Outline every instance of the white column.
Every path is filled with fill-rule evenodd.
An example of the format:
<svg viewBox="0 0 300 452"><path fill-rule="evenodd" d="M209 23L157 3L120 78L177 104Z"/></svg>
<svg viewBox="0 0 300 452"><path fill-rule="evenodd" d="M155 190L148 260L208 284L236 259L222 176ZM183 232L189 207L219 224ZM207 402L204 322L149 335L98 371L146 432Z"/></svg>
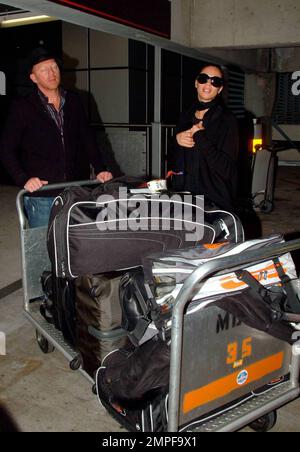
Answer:
<svg viewBox="0 0 300 452"><path fill-rule="evenodd" d="M152 169L151 173L153 178L161 177L162 165L162 141L161 118L161 89L162 85L161 81L162 75L161 48L156 46L155 49L155 64L154 75L155 79L154 88L154 121L152 124Z"/></svg>

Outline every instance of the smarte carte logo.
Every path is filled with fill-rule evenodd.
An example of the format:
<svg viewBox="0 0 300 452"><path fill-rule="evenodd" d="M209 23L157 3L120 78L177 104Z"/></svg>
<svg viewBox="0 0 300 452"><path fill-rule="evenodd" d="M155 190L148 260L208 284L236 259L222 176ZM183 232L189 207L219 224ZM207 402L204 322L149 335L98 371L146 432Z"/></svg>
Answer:
<svg viewBox="0 0 300 452"><path fill-rule="evenodd" d="M237 384L240 386L242 386L248 381L249 375L247 370L245 370L241 371L238 375L237 380Z"/></svg>

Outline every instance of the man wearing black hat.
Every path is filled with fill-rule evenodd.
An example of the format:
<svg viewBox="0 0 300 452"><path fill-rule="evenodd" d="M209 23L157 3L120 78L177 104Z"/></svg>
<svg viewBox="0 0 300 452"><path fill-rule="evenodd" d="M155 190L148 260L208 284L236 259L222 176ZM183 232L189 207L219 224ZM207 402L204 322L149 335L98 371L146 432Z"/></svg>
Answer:
<svg viewBox="0 0 300 452"><path fill-rule="evenodd" d="M94 136L89 128L84 110L77 94L73 92L64 90L61 86L60 62L56 57L43 48L38 48L33 51L30 64L30 78L36 87L35 92L27 98L20 99L13 104L0 141L0 158L9 173L18 186L23 187L34 195L25 198L25 207L31 227L43 226L47 224L53 197L46 197L48 192L43 193L43 197L35 192L45 185L55 183L75 181L89 178L90 163L94 167L99 181L103 183L113 178L112 174L108 171L98 150Z"/></svg>

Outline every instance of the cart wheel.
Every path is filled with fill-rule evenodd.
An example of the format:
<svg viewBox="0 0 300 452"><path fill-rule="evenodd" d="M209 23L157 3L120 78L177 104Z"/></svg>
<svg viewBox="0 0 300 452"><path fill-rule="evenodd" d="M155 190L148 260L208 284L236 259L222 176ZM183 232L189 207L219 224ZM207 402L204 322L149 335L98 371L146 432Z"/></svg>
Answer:
<svg viewBox="0 0 300 452"><path fill-rule="evenodd" d="M77 355L70 363L69 365L71 370L75 371L79 370L80 366L81 368L82 363L81 356L79 355Z"/></svg>
<svg viewBox="0 0 300 452"><path fill-rule="evenodd" d="M274 208L274 206L273 202L266 200L262 202L259 207L261 212L267 214L272 212Z"/></svg>
<svg viewBox="0 0 300 452"><path fill-rule="evenodd" d="M39 347L44 354L48 354L54 352L55 349L53 345L37 330L36 331L36 339L39 346Z"/></svg>
<svg viewBox="0 0 300 452"><path fill-rule="evenodd" d="M277 420L277 413L278 412L274 411L260 418L249 425L249 427L255 431L256 432L267 432L271 430L276 424Z"/></svg>

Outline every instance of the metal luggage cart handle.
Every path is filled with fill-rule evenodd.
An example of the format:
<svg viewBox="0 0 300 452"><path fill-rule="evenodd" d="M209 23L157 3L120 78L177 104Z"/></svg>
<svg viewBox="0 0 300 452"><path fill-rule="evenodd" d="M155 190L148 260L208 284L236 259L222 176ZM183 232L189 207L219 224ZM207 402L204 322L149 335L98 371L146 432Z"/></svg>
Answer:
<svg viewBox="0 0 300 452"><path fill-rule="evenodd" d="M286 243L268 246L262 250L249 251L242 254L213 260L204 264L198 268L188 277L176 299L172 319L172 332L170 378L168 430L170 432L178 432L180 401L181 366L182 358L183 332L184 313L186 306L192 299L196 291L199 290L199 285L203 285L208 278L213 276L222 271L244 266L251 263L273 258L300 249L300 240L294 240ZM291 373L295 387L298 383L300 361L298 356L293 360Z"/></svg>
<svg viewBox="0 0 300 452"><path fill-rule="evenodd" d="M20 227L21 256L22 282L23 287L24 305L25 311L28 312L29 304L29 285L27 278L27 274L26 269L28 268L28 264L26 256L25 243L25 237L30 231L27 225L27 220L24 209L24 196L30 193L28 191L23 189L18 194L16 200L16 204ZM43 187L35 193L42 193L53 190L58 191L62 191L67 188L75 186L89 186L98 185L100 181L90 180L85 181L78 181L67 183L63 183L47 185ZM31 231L33 235L37 233L42 228L37 228Z"/></svg>
<svg viewBox="0 0 300 452"><path fill-rule="evenodd" d="M83 181L76 181L67 183L63 183L48 185L44 186L35 193L40 193L48 191L59 190L63 191L64 189L69 188L76 186L88 186L97 185L101 183L97 180L87 180ZM24 230L26 227L26 218L24 210L24 196L30 193L27 190L23 189L18 194L16 199L16 203L17 209L21 230Z"/></svg>

